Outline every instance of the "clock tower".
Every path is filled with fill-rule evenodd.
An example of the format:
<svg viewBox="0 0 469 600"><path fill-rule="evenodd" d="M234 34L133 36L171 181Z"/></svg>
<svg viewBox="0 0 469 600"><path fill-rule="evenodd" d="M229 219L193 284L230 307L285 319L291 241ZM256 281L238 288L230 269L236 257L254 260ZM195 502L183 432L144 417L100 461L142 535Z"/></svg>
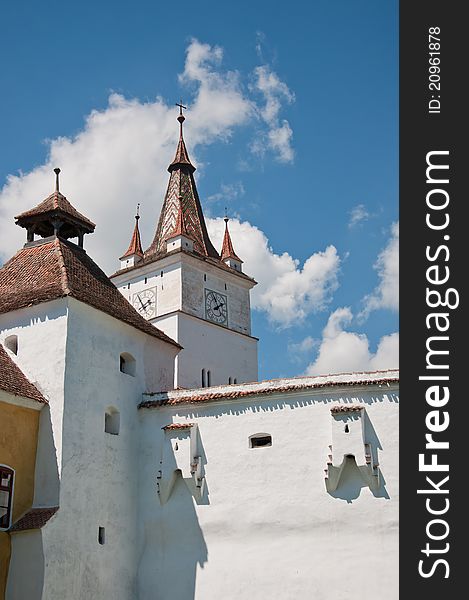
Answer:
<svg viewBox="0 0 469 600"><path fill-rule="evenodd" d="M194 177L195 168L190 161L183 135L183 123L185 119L180 105L179 121L180 131L176 154L168 169L170 177L154 238L148 249L143 252L140 238L138 209L131 242L126 252L120 259L121 267L111 278L120 291L141 314L183 347L176 359L175 372L175 386L179 388L194 388L251 381L257 381L257 339L251 336L250 291L257 282L243 272L242 261L234 251L227 219L221 253L217 252L209 237Z"/></svg>

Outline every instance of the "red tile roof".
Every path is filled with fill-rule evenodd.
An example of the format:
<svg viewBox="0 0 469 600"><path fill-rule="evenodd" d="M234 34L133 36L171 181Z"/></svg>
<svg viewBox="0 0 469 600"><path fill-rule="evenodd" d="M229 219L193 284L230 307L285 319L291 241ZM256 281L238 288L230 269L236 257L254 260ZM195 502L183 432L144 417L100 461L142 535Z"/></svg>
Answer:
<svg viewBox="0 0 469 600"><path fill-rule="evenodd" d="M174 390L160 393L144 394L145 400L140 403L139 408L155 408L167 405L175 405L189 403L199 403L223 400L232 400L247 397L268 395L331 387L372 386L387 386L399 382L399 370L387 370L384 371L334 374L330 375L268 380L264 381L231 385L216 386L209 388L201 388L190 390Z"/></svg>
<svg viewBox="0 0 469 600"><path fill-rule="evenodd" d="M55 238L26 246L21 250L0 269L0 314L66 296L70 296L118 319L146 333L180 348L181 346L141 316L122 295L106 275L86 253L83 249L72 243L59 238Z"/></svg>
<svg viewBox="0 0 469 600"><path fill-rule="evenodd" d="M64 213L93 232L95 228L95 224L75 209L65 196L63 196L60 192L55 191L38 205L30 210L26 211L15 217L17 224L29 219L31 217L46 215L54 213Z"/></svg>
<svg viewBox="0 0 469 600"><path fill-rule="evenodd" d="M13 395L31 399L43 404L49 403L40 392L27 378L6 352L0 343L0 389Z"/></svg>
<svg viewBox="0 0 469 600"><path fill-rule="evenodd" d="M162 428L166 431L177 430L189 429L193 427L195 423L174 423L167 425Z"/></svg>
<svg viewBox="0 0 469 600"><path fill-rule="evenodd" d="M232 258L240 262L242 262L235 252L232 243L231 238L228 227L228 218L225 218L225 230L222 248L221 259L224 260L230 258Z"/></svg>
<svg viewBox="0 0 469 600"><path fill-rule="evenodd" d="M122 260L128 256L135 255L139 256L143 258L144 253L143 252L140 235L138 221L140 217L136 214L135 220L136 220L134 229L132 237L128 248L124 255L119 259Z"/></svg>
<svg viewBox="0 0 469 600"><path fill-rule="evenodd" d="M56 506L55 507L39 508L32 508L11 527L9 531L12 532L23 531L42 528L55 514L60 507Z"/></svg>

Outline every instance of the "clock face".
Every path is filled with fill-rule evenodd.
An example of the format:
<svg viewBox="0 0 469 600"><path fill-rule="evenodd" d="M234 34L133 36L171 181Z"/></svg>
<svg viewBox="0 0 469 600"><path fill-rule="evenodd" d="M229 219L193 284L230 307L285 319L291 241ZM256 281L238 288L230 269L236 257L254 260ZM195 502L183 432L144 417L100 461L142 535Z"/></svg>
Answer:
<svg viewBox="0 0 469 600"><path fill-rule="evenodd" d="M134 294L132 303L135 309L143 316L148 319L153 318L156 314L156 288L150 288Z"/></svg>
<svg viewBox="0 0 469 600"><path fill-rule="evenodd" d="M227 307L227 297L224 295L214 291L206 289L205 292L205 313L207 319L216 323L224 325L227 325L227 318L228 314Z"/></svg>

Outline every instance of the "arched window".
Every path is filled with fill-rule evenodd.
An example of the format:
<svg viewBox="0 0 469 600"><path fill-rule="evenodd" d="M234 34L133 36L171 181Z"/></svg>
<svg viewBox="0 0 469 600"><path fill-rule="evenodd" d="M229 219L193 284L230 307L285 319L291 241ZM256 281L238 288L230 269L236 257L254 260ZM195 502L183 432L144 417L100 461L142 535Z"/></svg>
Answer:
<svg viewBox="0 0 469 600"><path fill-rule="evenodd" d="M201 374L201 384L203 388L206 387L206 378L205 369L202 369Z"/></svg>
<svg viewBox="0 0 469 600"><path fill-rule="evenodd" d="M120 414L118 410L113 407L109 407L105 413L105 426L104 428L105 432L114 435L118 435L120 427Z"/></svg>
<svg viewBox="0 0 469 600"><path fill-rule="evenodd" d="M6 336L4 343L5 347L9 350L14 354L17 355L18 351L18 336L16 335L11 335L7 337Z"/></svg>
<svg viewBox="0 0 469 600"><path fill-rule="evenodd" d="M228 384L231 385L232 383L232 379L230 376L228 379Z"/></svg>
<svg viewBox="0 0 469 600"><path fill-rule="evenodd" d="M237 378L234 378L233 383L236 384L237 384Z"/></svg>
<svg viewBox="0 0 469 600"><path fill-rule="evenodd" d="M4 465L0 465L0 530L5 530L9 528L11 523L11 516L13 495L14 483L14 470Z"/></svg>
<svg viewBox="0 0 469 600"><path fill-rule="evenodd" d="M249 437L249 448L259 448L263 447L272 446L272 435L265 433L258 433Z"/></svg>
<svg viewBox="0 0 469 600"><path fill-rule="evenodd" d="M133 356L128 353L122 353L120 356L120 371L129 375L135 376L136 370L136 362Z"/></svg>
<svg viewBox="0 0 469 600"><path fill-rule="evenodd" d="M210 387L211 385L211 372L209 369L207 372L207 387Z"/></svg>

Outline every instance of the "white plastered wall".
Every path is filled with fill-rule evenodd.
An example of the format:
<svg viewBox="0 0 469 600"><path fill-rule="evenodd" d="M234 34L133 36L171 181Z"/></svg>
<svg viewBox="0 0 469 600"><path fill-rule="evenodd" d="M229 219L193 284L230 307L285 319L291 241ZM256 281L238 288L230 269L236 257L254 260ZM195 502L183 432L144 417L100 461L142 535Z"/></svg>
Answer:
<svg viewBox="0 0 469 600"><path fill-rule="evenodd" d="M398 600L398 397L396 387L370 386L308 393L288 393L267 397L141 410L139 537L139 600L170 598L204 600L249 598L254 600L312 598L324 600ZM324 477L332 435L331 405L344 402L364 405L366 414L367 439L377 446L383 485L372 492L356 473L349 473L332 495L327 492ZM197 424L199 449L205 477L203 490L198 497L188 479L178 478L167 501L161 504L156 485L166 433L160 428L172 422ZM273 442L271 447L249 448L248 438L255 433L271 434ZM174 467L193 457L173 458ZM166 474L171 465L165 464L162 472Z"/></svg>
<svg viewBox="0 0 469 600"><path fill-rule="evenodd" d="M137 406L145 389L172 389L174 362L177 348L73 299L61 301L65 309L61 330L51 329L43 334L40 319L33 318L17 354L27 364L25 347L44 367L24 370L48 395L52 415L59 414L60 428L53 426L53 444L61 449L59 498L54 502L61 508L40 532L41 552L37 559L42 563L44 587L31 596L27 584L29 567L35 578L37 565L28 560L26 535L19 536L12 553L12 572L16 573L22 564L23 580L16 578L15 595L10 595L7 600L50 600L102 598L129 600L136 595L136 536L138 481L138 421ZM112 406L120 412L120 435L112 435L104 431L105 410ZM36 476L40 471L41 457L50 459L44 437L50 434L45 423L41 423ZM137 363L135 376L120 372L120 354L124 352L132 355ZM51 504L53 499L37 490L35 499L42 506ZM105 526L106 544L98 545L98 529ZM44 303L39 309L50 315L51 307ZM54 381L58 392L54 395L50 380ZM62 372L55 371L57 364L62 364Z"/></svg>

